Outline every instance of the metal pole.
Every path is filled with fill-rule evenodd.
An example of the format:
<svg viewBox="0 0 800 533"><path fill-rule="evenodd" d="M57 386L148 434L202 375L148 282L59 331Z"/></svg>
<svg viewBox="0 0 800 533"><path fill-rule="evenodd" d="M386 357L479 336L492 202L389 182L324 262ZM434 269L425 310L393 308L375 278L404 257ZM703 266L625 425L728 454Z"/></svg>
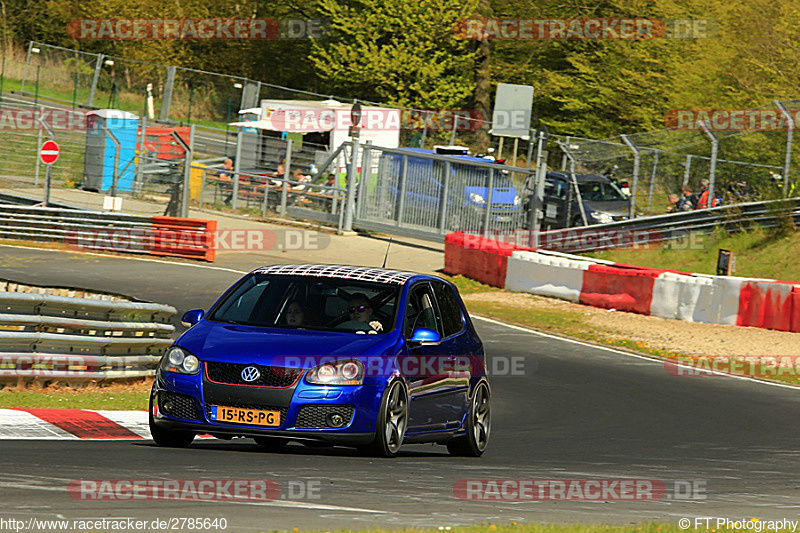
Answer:
<svg viewBox="0 0 800 533"><path fill-rule="evenodd" d="M41 66L37 64L36 82L35 87L34 104L35 108L38 104L39 87L40 77L40 72Z"/></svg>
<svg viewBox="0 0 800 533"><path fill-rule="evenodd" d="M134 180L135 184L134 188L139 194L141 191L143 186L142 181L142 175L143 159L146 155L146 149L145 145L147 126L147 116L143 115L140 128L140 133L137 137L138 149L138 156L136 159L136 163L134 173Z"/></svg>
<svg viewBox="0 0 800 533"><path fill-rule="evenodd" d="M588 225L588 221L582 201L582 197L580 191L575 172L575 161L571 154L569 155L570 175L571 181L577 196L577 201L584 227Z"/></svg>
<svg viewBox="0 0 800 533"><path fill-rule="evenodd" d="M690 178L690 174L692 155L687 155L686 161L684 165L685 167L683 182L683 187L687 186Z"/></svg>
<svg viewBox="0 0 800 533"><path fill-rule="evenodd" d="M541 222L544 217L544 213L542 211L544 186L546 178L546 157L547 153L544 149L547 141L547 131L538 131L536 162L536 172L534 176L534 186L530 210L530 214L529 229L533 232L534 238L534 242L530 245L538 248L538 234L541 229Z"/></svg>
<svg viewBox="0 0 800 533"><path fill-rule="evenodd" d="M707 207L709 208L713 206L714 192L716 167L718 152L718 145L719 143L717 138L710 130L704 122L698 123L710 139L712 144L709 177L708 202Z"/></svg>
<svg viewBox="0 0 800 533"><path fill-rule="evenodd" d="M649 188L648 199L648 208L652 207L651 206L657 172L658 161L659 157L659 152L657 149L654 154L654 161Z"/></svg>
<svg viewBox="0 0 800 533"><path fill-rule="evenodd" d="M236 152L234 164L234 176L231 209L237 209L240 177L239 173L241 164L242 141L243 135L241 127L237 127L237 137Z"/></svg>
<svg viewBox="0 0 800 533"><path fill-rule="evenodd" d="M511 165L512 167L516 167L516 163L518 148L519 138L515 137L512 157L512 161Z"/></svg>
<svg viewBox="0 0 800 533"><path fill-rule="evenodd" d="M21 84L20 93L24 94L25 83L26 83L32 50L34 43L32 40L29 44L26 56L26 61L22 79Z"/></svg>
<svg viewBox="0 0 800 533"><path fill-rule="evenodd" d="M396 225L401 226L403 221L406 190L408 163L408 156L404 155L403 158L403 163L400 180L401 179L399 190L400 190L400 194L398 204L396 220Z"/></svg>
<svg viewBox="0 0 800 533"><path fill-rule="evenodd" d="M358 216L359 218L363 218L367 202L366 200L368 191L368 182L371 175L371 156L372 154L370 148L372 141L366 141L362 151L362 155L361 174L358 185L358 193L356 201L357 205L356 205Z"/></svg>
<svg viewBox="0 0 800 533"><path fill-rule="evenodd" d="M2 102L2 95L3 89L4 75L6 58L4 54L2 61L2 66L0 69L0 105Z"/></svg>
<svg viewBox="0 0 800 533"><path fill-rule="evenodd" d="M38 186L40 170L40 158L38 152L42 145L42 136L43 128L42 121L40 115L40 120L37 121L38 125L37 143L36 150L36 156L35 179L34 186Z"/></svg>
<svg viewBox="0 0 800 533"><path fill-rule="evenodd" d="M455 139L457 127L458 125L459 117L457 113L454 113L453 118L453 127L451 132L450 143L451 146L455 145Z"/></svg>
<svg viewBox="0 0 800 533"><path fill-rule="evenodd" d="M793 133L795 128L795 124L793 118L780 101L776 99L773 101L786 119L788 131L787 132L785 156L783 171L783 198L787 197L789 192L789 176L791 165L793 141Z"/></svg>
<svg viewBox="0 0 800 533"><path fill-rule="evenodd" d="M499 141L498 152L496 159L502 159L502 155L504 142L504 137L501 136Z"/></svg>
<svg viewBox="0 0 800 533"><path fill-rule="evenodd" d="M561 172L565 172L567 167L567 163L568 159L565 151L562 155L561 168ZM571 141L571 136L567 136L566 139L566 143L568 147Z"/></svg>
<svg viewBox="0 0 800 533"><path fill-rule="evenodd" d="M491 168L489 173L488 182L488 186L486 202L486 210L484 215L483 228L483 233L485 237L488 236L489 228L490 223L491 219L492 201L495 169Z"/></svg>
<svg viewBox="0 0 800 533"><path fill-rule="evenodd" d="M629 210L629 219L633 219L635 216L636 198L640 168L641 154L639 150L629 139L626 135L620 135L621 138L632 151L634 155L633 178L633 185L631 189L631 200Z"/></svg>
<svg viewBox="0 0 800 533"><path fill-rule="evenodd" d="M76 105L77 93L78 77L78 73L77 70L74 74L73 88L72 109L75 109Z"/></svg>
<svg viewBox="0 0 800 533"><path fill-rule="evenodd" d="M358 136L352 136L352 151L350 163L350 170L348 173L348 177L344 218L343 225L343 231L352 231L352 227L354 211L355 195L355 184L357 171L359 143Z"/></svg>
<svg viewBox="0 0 800 533"><path fill-rule="evenodd" d="M44 194L43 203L46 208L49 203L51 184L51 174L52 164L46 164L46 172L44 190Z"/></svg>
<svg viewBox="0 0 800 533"><path fill-rule="evenodd" d="M287 213L288 193L289 180L291 175L291 165L293 144L292 139L287 139L286 158L284 166L285 170L282 186L281 196L280 213L282 217L286 217Z"/></svg>
<svg viewBox="0 0 800 533"><path fill-rule="evenodd" d="M424 149L427 133L427 128L429 115L430 111L426 111L424 117L423 131L420 143L420 148Z"/></svg>
<svg viewBox="0 0 800 533"><path fill-rule="evenodd" d="M185 152L185 156L184 173L181 206L181 217L186 218L188 217L188 210L190 199L190 187L192 166L193 154L193 145L195 129L195 125L191 125L190 127L188 148Z"/></svg>
<svg viewBox="0 0 800 533"><path fill-rule="evenodd" d="M443 183L441 203L439 217L439 232L445 235L447 226L446 219L448 212L448 202L450 183L451 167L451 163L448 161L445 166L445 173Z"/></svg>
<svg viewBox="0 0 800 533"><path fill-rule="evenodd" d="M104 56L103 54L97 54L97 60L95 70L93 77L89 95L87 103L87 106L92 107L99 78L101 69L103 64Z"/></svg>
<svg viewBox="0 0 800 533"><path fill-rule="evenodd" d="M161 105L159 115L159 120L165 121L169 120L170 107L176 73L176 66L167 66L167 77L162 93Z"/></svg>

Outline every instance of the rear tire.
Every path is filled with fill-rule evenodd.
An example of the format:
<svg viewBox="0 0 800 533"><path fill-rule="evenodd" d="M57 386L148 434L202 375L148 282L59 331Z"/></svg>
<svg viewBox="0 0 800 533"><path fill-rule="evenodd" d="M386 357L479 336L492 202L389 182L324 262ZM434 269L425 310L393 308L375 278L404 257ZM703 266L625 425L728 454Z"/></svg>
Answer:
<svg viewBox="0 0 800 533"><path fill-rule="evenodd" d="M155 444L161 447L180 448L188 447L194 439L196 434L194 432L178 430L171 430L157 426L155 423L153 415L153 407L155 395L155 387L150 395L149 416L149 427L151 435Z"/></svg>
<svg viewBox="0 0 800 533"><path fill-rule="evenodd" d="M466 423L466 435L454 439L447 443L448 452L453 456L474 457L480 457L487 448L491 427L490 390L487 382L483 381L477 385L471 401Z"/></svg>
<svg viewBox="0 0 800 533"><path fill-rule="evenodd" d="M408 423L408 392L402 380L396 379L389 384L382 397L380 408L376 423L375 437L373 442L368 446L358 448L372 456L390 458L395 457L402 444Z"/></svg>

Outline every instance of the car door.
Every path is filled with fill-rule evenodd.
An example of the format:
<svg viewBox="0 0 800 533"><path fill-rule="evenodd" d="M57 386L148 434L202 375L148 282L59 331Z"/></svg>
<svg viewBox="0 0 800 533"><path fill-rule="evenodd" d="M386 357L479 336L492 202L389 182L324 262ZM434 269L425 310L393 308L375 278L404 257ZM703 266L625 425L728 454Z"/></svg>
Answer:
<svg viewBox="0 0 800 533"><path fill-rule="evenodd" d="M544 196L544 226L548 229L558 229L567 227L568 205L568 184L566 180L560 177L552 176L548 176L545 181Z"/></svg>
<svg viewBox="0 0 800 533"><path fill-rule="evenodd" d="M406 305L403 332L405 343L405 351L401 356L399 362L401 371L407 379L410 400L408 432L422 432L445 428L452 415L452 392L446 365L452 348L450 341L418 345L409 341L414 331L418 328L430 329L442 334L441 319L432 287L429 281L417 283L410 288Z"/></svg>

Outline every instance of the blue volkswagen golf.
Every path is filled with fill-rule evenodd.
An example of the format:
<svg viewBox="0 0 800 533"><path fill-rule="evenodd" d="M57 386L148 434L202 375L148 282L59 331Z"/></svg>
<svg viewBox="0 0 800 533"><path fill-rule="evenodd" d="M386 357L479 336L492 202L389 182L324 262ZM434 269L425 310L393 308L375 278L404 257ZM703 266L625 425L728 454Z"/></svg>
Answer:
<svg viewBox="0 0 800 533"><path fill-rule="evenodd" d="M197 434L210 434L219 438L250 437L267 450L279 450L291 440L314 446L351 446L375 456L394 457L403 443L442 443L453 455L480 456L486 449L491 429L490 394L482 343L454 285L435 276L360 267L320 265L280 265L257 269L240 279L205 313L200 309L186 312L182 321L189 327L163 355L150 398L150 431L159 446L187 447Z"/></svg>

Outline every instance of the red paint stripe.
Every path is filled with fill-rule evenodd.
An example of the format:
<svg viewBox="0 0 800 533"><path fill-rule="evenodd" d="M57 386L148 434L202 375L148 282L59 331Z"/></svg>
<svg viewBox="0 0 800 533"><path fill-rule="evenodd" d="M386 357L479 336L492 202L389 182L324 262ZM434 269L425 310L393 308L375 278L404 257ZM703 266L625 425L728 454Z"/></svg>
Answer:
<svg viewBox="0 0 800 533"><path fill-rule="evenodd" d="M81 439L143 439L140 435L135 433L98 413L76 409L17 409L29 413Z"/></svg>

